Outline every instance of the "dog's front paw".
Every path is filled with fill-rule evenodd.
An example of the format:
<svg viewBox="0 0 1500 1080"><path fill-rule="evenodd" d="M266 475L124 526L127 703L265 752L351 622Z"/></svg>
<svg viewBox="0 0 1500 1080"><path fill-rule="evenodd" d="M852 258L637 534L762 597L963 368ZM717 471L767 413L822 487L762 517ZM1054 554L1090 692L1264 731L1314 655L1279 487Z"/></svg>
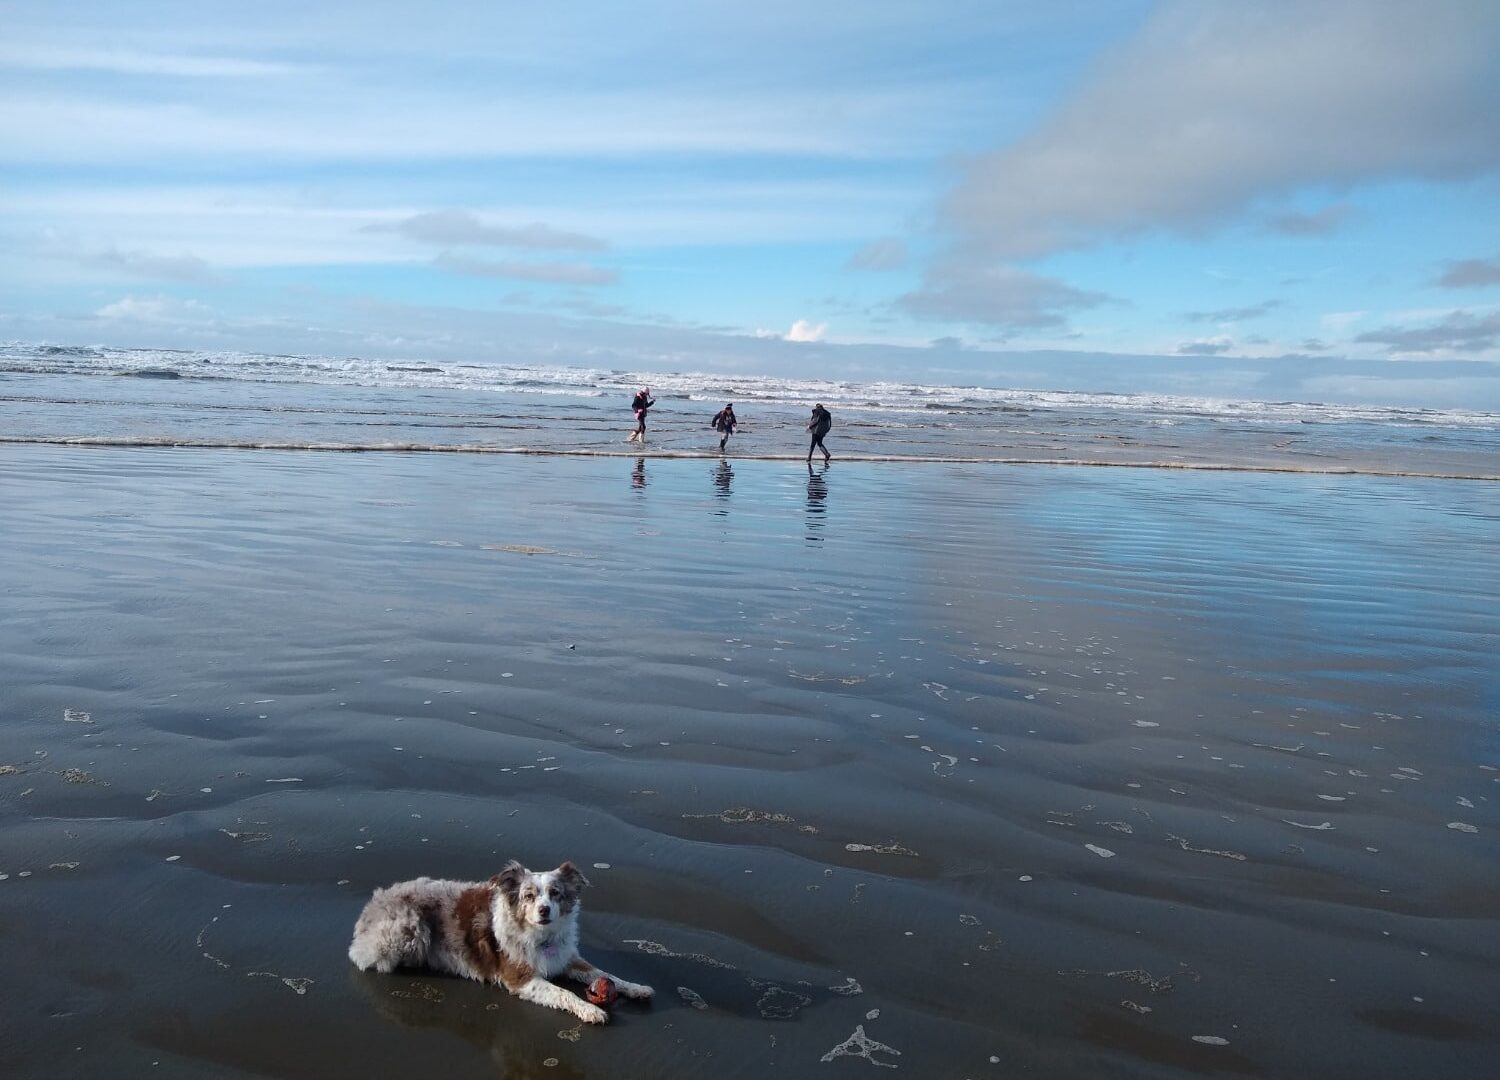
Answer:
<svg viewBox="0 0 1500 1080"><path fill-rule="evenodd" d="M609 1020L609 1015L604 1009L594 1005L581 1002L576 1014L583 1022L591 1024L606 1024Z"/></svg>
<svg viewBox="0 0 1500 1080"><path fill-rule="evenodd" d="M636 1000L650 1000L655 995L652 987L643 984L625 983L617 983L617 988L622 995L628 998Z"/></svg>

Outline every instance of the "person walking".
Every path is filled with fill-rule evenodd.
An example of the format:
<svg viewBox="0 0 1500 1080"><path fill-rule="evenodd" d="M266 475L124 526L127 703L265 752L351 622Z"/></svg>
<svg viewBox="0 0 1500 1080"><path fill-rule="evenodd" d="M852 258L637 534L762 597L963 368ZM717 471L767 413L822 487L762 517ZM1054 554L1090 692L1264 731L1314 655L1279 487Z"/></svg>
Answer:
<svg viewBox="0 0 1500 1080"><path fill-rule="evenodd" d="M710 425L721 434L719 449L721 453L725 451L728 438L735 432L737 425L737 420L732 403L726 403L723 409L718 412L713 418Z"/></svg>
<svg viewBox="0 0 1500 1080"><path fill-rule="evenodd" d="M637 423L636 427L629 436L628 441L644 443L645 439L647 413L650 407L654 406L655 402L650 396L650 387L643 387L634 396L631 407L634 411Z"/></svg>
<svg viewBox="0 0 1500 1080"><path fill-rule="evenodd" d="M819 403L813 406L810 422L807 426L807 430L811 435L811 440L807 460L811 462L814 450L821 450L826 464L832 458L822 441L830 429L832 424L831 414Z"/></svg>

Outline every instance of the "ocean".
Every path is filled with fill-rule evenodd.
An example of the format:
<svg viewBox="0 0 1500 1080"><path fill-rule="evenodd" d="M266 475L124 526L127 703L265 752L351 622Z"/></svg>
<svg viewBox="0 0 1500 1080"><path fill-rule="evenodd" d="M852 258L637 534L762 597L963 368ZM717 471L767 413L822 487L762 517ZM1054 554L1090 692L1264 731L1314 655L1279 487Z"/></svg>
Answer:
<svg viewBox="0 0 1500 1080"><path fill-rule="evenodd" d="M530 366L11 343L0 347L0 434L6 441L255 448L687 455L718 452L708 421L724 402L734 402L742 427L728 449L737 458L799 458L807 451L804 429L811 404L821 401L835 416L828 446L839 458L1254 469L1500 479L1500 414L1460 410L1406 409L1309 402L1270 402L994 387L836 381L686 372L648 372L548 365ZM632 392L648 384L656 398L645 448L626 442Z"/></svg>

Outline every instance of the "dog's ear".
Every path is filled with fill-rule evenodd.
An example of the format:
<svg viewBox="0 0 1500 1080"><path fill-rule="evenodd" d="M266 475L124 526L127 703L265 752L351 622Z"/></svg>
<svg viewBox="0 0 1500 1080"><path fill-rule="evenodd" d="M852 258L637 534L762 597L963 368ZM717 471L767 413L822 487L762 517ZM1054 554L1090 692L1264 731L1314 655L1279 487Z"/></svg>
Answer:
<svg viewBox="0 0 1500 1080"><path fill-rule="evenodd" d="M518 897L522 882L528 872L524 866L515 860L511 860L501 872L490 879L489 884L494 888L501 892L509 904L514 904Z"/></svg>
<svg viewBox="0 0 1500 1080"><path fill-rule="evenodd" d="M562 863L556 870L558 880L575 893L590 884L588 880L571 860Z"/></svg>

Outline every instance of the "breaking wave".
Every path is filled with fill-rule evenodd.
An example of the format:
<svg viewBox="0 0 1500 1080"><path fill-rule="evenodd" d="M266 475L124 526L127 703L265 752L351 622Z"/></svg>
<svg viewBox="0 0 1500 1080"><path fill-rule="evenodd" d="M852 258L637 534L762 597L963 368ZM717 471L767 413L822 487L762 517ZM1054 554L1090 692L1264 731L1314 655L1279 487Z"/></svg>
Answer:
<svg viewBox="0 0 1500 1080"><path fill-rule="evenodd" d="M935 385L891 381L859 382L693 372L649 372L554 365L488 364L266 354L231 351L189 351L9 343L0 346L0 372L66 375L126 376L169 380L216 380L422 390L448 390L590 398L613 397L648 384L659 399L708 402L728 400L799 407L815 399L839 409L884 413L914 411L932 416L1013 415L1087 411L1106 415L1123 412L1165 427L1184 420L1280 424L1365 423L1459 427L1500 428L1500 415L1470 411L1214 399L1160 394L1132 394Z"/></svg>

